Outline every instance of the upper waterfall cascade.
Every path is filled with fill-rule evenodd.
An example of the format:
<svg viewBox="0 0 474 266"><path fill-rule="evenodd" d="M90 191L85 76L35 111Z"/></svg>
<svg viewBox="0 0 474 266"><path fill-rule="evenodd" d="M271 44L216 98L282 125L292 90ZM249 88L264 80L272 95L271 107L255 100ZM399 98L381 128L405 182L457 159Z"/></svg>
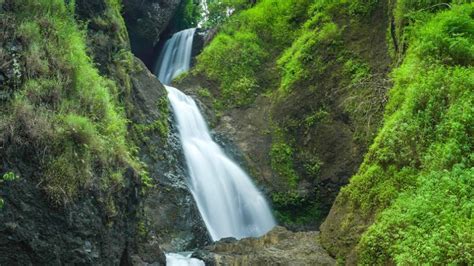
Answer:
<svg viewBox="0 0 474 266"><path fill-rule="evenodd" d="M196 28L186 29L175 34L166 42L155 66L154 73L163 84L170 84L173 79L179 75L189 70L191 61L193 40Z"/></svg>
<svg viewBox="0 0 474 266"><path fill-rule="evenodd" d="M247 174L231 159L225 154L221 147L213 141L207 125L194 100L177 89L166 85L168 97L172 107L178 128L189 173L188 185L199 209L201 215L213 240L218 240L225 237L234 237L238 239L246 237L263 235L276 225L270 209L264 197L257 189ZM190 65L194 29L189 29L177 33L167 42L160 56L160 60L155 73L164 84L169 85L173 78L189 69Z"/></svg>

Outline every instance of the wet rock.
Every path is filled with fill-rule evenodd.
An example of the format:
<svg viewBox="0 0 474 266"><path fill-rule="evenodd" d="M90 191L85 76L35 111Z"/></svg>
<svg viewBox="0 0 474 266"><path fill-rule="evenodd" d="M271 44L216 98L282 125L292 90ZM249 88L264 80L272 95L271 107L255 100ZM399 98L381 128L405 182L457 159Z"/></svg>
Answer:
<svg viewBox="0 0 474 266"><path fill-rule="evenodd" d="M0 265L53 265L76 264L103 265L118 265L122 256L131 244L135 242L135 227L139 202L136 191L140 181L138 175L132 171L128 171L123 178L128 181L121 190L112 195L113 203L116 207L116 214L112 216L108 215L103 200L100 189L92 188L88 191L84 191L81 198L65 206L52 207L51 203L37 187L38 178L33 167L24 162L16 161L15 165L23 165L20 179L2 186L1 196L5 201L5 205L0 212Z"/></svg>
<svg viewBox="0 0 474 266"><path fill-rule="evenodd" d="M246 238L238 241L230 239L224 239L213 244L202 250L199 250L193 253L193 257L201 259L205 261L206 265L335 265L336 263L321 246L319 242L319 232L314 231L293 233L282 227L275 227L272 231L259 238Z"/></svg>
<svg viewBox="0 0 474 266"><path fill-rule="evenodd" d="M150 67L155 59L154 47L158 42L161 34L167 27L170 21L173 17L181 1L182 0L123 0L123 8L124 16L130 38L133 53L138 57L144 61L146 65Z"/></svg>
<svg viewBox="0 0 474 266"><path fill-rule="evenodd" d="M192 66L195 65L195 61L197 56L201 53L204 48L209 31L198 28L195 32L192 48L192 59L191 64Z"/></svg>
<svg viewBox="0 0 474 266"><path fill-rule="evenodd" d="M140 150L139 155L141 159L148 167L151 176L156 184L156 188L150 190L144 204L146 220L150 230L149 234L157 239L162 249L169 252L174 251L180 251L202 246L210 243L209 235L192 196L186 184L187 171L179 137L172 116L168 113L162 114L156 104L163 99L167 100L166 92L163 86L146 68L141 62L137 60L138 70L132 78L133 87L132 98L133 109L131 119L135 124L150 124L157 120L167 120L170 127L170 132L166 137L154 132L146 132L136 140Z"/></svg>

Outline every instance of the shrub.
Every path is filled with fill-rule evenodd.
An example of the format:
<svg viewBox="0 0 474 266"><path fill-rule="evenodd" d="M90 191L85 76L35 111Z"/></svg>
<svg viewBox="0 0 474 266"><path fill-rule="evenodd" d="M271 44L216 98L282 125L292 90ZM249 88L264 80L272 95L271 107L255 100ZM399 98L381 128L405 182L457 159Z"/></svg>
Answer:
<svg viewBox="0 0 474 266"><path fill-rule="evenodd" d="M263 50L259 44L259 40L255 34L250 32L238 32L233 37L223 34L219 34L213 42L206 48L204 53L199 58L197 70L205 72L209 78L220 81L223 102L228 105L241 105L253 100L253 96L260 88L255 78L260 66L267 56L267 53Z"/></svg>
<svg viewBox="0 0 474 266"><path fill-rule="evenodd" d="M307 79L311 76L319 75L323 73L327 65L321 56L322 55L321 51L325 51L324 47L331 45L335 45L339 35L339 31L337 25L331 22L325 23L320 27L316 26L314 30L308 27L314 23L313 22L307 24L306 32L297 39L290 48L286 50L282 56L278 61L278 64L282 70L282 78L280 86L280 91L284 93L289 93L296 82Z"/></svg>

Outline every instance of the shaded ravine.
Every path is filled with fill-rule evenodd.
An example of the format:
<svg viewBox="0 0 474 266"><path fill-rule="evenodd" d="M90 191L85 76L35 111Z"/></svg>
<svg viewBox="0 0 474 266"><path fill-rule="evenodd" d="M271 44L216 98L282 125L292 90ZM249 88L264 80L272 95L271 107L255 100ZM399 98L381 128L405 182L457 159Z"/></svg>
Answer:
<svg viewBox="0 0 474 266"><path fill-rule="evenodd" d="M255 237L263 235L273 228L276 224L269 207L265 199L252 182L249 176L231 159L225 154L219 145L214 142L205 121L194 100L177 89L170 86L166 86L169 98L177 124L180 137L189 173L188 186L198 206L201 215L214 242L225 237L233 237L239 239L247 237ZM192 46L195 29L188 29L177 33L167 42L159 58L155 69L155 73L162 83L169 85L174 78L190 68ZM173 254L167 254L168 264L181 263L184 258Z"/></svg>

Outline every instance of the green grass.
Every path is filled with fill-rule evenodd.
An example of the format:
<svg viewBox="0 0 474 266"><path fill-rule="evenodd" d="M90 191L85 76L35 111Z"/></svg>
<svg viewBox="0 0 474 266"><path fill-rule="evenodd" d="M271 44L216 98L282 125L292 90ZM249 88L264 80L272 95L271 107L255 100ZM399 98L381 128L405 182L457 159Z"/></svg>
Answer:
<svg viewBox="0 0 474 266"><path fill-rule="evenodd" d="M282 77L280 87L280 91L287 95L294 87L297 87L296 82L303 80L307 80L308 78L323 74L325 71L327 66L326 62L322 59L322 53L318 53L319 50L324 51L326 46L336 46L340 32L337 25L335 23L329 22L324 17L316 16L305 24L306 32L299 37L292 45L289 49L287 49L278 61L278 64L282 70ZM315 26L315 30L311 28Z"/></svg>
<svg viewBox="0 0 474 266"><path fill-rule="evenodd" d="M74 18L74 0L68 6L61 0L22 0L13 2L13 10L18 28L15 36L25 44L20 56L25 64L22 83L10 104L11 114L10 122L22 120L35 136L30 136L37 146L44 151L40 162L43 169L41 184L52 200L59 204L74 200L82 188L97 185L120 185L119 175L124 173L126 168L131 166L137 170L141 169L140 163L131 155L133 149L127 141L127 120L122 105L119 100L119 95L126 86L101 76L87 53L86 36L84 26L77 23ZM120 14L120 3L116 1L108 1L108 12L116 18L116 27L124 26ZM114 31L125 40L127 31L122 27ZM12 132L19 135L25 134L21 132Z"/></svg>
<svg viewBox="0 0 474 266"><path fill-rule="evenodd" d="M358 173L351 180L351 184L341 190L341 200L350 202L355 213L378 213L376 221L363 236L357 247L362 264L384 264L390 262L401 264L423 263L432 264L473 264L474 230L472 215L474 184L472 146L472 136L474 129L473 111L474 97L472 92L474 88L473 54L474 42L474 5L466 4L435 15L425 23L421 23L413 28L405 61L393 74L395 85L390 94L390 98L385 115L385 123L370 149Z"/></svg>
<svg viewBox="0 0 474 266"><path fill-rule="evenodd" d="M258 94L272 88L274 82L271 74L274 63L273 59L287 47L298 34L298 29L306 17L308 7L311 1L307 0L292 0L288 1L266 0L258 2L254 8L244 10L233 16L223 25L219 33L213 41L198 58L197 66L195 71L202 73L219 83L220 91L216 98L220 101L223 107L245 106L253 102Z"/></svg>

